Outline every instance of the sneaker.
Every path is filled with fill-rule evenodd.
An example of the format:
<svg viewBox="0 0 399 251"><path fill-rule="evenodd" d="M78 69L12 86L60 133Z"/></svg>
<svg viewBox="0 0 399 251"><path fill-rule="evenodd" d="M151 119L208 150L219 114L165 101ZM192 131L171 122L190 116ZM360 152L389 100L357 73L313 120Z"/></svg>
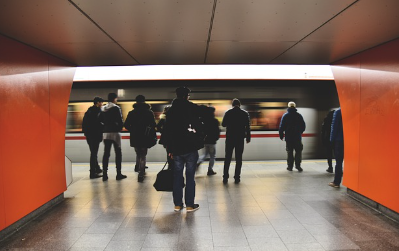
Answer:
<svg viewBox="0 0 399 251"><path fill-rule="evenodd" d="M102 174L96 173L92 174L90 174L90 179L92 179L101 178L102 176Z"/></svg>
<svg viewBox="0 0 399 251"><path fill-rule="evenodd" d="M138 182L143 182L144 180L144 176L138 176Z"/></svg>
<svg viewBox="0 0 399 251"><path fill-rule="evenodd" d="M237 180L236 178L234 183L236 184L240 183L240 179L238 178Z"/></svg>
<svg viewBox="0 0 399 251"><path fill-rule="evenodd" d="M108 179L108 175L103 173L102 179L103 181L107 181Z"/></svg>
<svg viewBox="0 0 399 251"><path fill-rule="evenodd" d="M294 167L300 172L302 172L304 170L300 167Z"/></svg>
<svg viewBox="0 0 399 251"><path fill-rule="evenodd" d="M287 167L288 172L289 171L292 171L294 169L291 167Z"/></svg>
<svg viewBox="0 0 399 251"><path fill-rule="evenodd" d="M223 178L223 184L227 184L228 183L228 179L227 178Z"/></svg>
<svg viewBox="0 0 399 251"><path fill-rule="evenodd" d="M333 173L333 168L330 168L326 169L326 172L331 173Z"/></svg>
<svg viewBox="0 0 399 251"><path fill-rule="evenodd" d="M215 175L217 174L215 171L211 170L210 169L207 173L208 176Z"/></svg>
<svg viewBox="0 0 399 251"><path fill-rule="evenodd" d="M328 185L335 188L340 188L340 185L338 185L332 182L331 181Z"/></svg>
<svg viewBox="0 0 399 251"><path fill-rule="evenodd" d="M194 205L187 207L187 212L192 212L198 210L200 208L199 205L200 204L194 204Z"/></svg>
<svg viewBox="0 0 399 251"><path fill-rule="evenodd" d="M177 212L181 211L184 207L183 205L179 206L175 206L174 208L174 211Z"/></svg>
<svg viewBox="0 0 399 251"><path fill-rule="evenodd" d="M116 177L116 180L121 180L127 178L127 176L122 174L118 174Z"/></svg>

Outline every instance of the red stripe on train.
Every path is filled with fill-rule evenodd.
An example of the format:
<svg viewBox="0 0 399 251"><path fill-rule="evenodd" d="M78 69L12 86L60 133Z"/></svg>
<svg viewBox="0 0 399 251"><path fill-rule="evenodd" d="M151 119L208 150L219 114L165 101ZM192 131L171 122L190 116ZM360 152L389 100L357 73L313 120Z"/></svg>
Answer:
<svg viewBox="0 0 399 251"><path fill-rule="evenodd" d="M279 134L253 134L252 133L251 138L274 138L279 137ZM68 140L84 140L87 138L84 136L66 136L65 139ZM306 137L316 137L317 135L318 134L314 134L308 133L310 134L304 134L301 136ZM122 136L122 139L130 139L130 136ZM226 135L220 135L220 138L226 138ZM160 137L161 136L157 136L158 140Z"/></svg>

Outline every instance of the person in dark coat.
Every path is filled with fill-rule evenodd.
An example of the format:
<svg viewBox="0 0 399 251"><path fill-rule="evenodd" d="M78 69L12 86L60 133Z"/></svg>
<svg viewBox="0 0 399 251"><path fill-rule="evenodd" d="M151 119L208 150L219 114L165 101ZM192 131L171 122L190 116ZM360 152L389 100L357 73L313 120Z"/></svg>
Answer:
<svg viewBox="0 0 399 251"><path fill-rule="evenodd" d="M235 148L235 157L236 161L235 174L234 178L237 185L240 181L240 177L242 164L242 156L244 149L244 138L248 144L251 140L250 124L250 120L248 112L240 108L241 102L237 99L233 99L232 104L233 108L227 111L223 117L222 126L227 128L226 129L225 157L224 166L223 182L225 185L228 181L229 175L229 169L232 157L233 151Z"/></svg>
<svg viewBox="0 0 399 251"><path fill-rule="evenodd" d="M111 148L113 144L116 156L115 160L117 173L116 180L124 179L128 176L121 174L122 153L121 148L121 137L120 132L123 128L123 124L122 113L120 107L116 105L118 98L115 93L108 93L108 104L102 107L101 120L104 124L104 131L103 135L104 141L103 169L103 181L108 181L108 166Z"/></svg>
<svg viewBox="0 0 399 251"><path fill-rule="evenodd" d="M333 173L332 159L333 157L333 144L330 140L331 128L332 121L335 110L331 110L324 119L322 126L322 143L326 151L327 160L328 164L328 168L326 171L330 173Z"/></svg>
<svg viewBox="0 0 399 251"><path fill-rule="evenodd" d="M217 174L213 169L215 161L216 151L216 143L220 136L220 125L219 121L215 117L215 107L207 107L205 115L202 119L204 130L205 137L204 142L205 153L200 157L197 163L197 169L209 154L209 158L210 157L208 169L207 174L208 176Z"/></svg>
<svg viewBox="0 0 399 251"><path fill-rule="evenodd" d="M155 145L156 141L156 136L155 127L156 125L154 115L149 104L145 103L145 97L142 95L138 95L136 98L136 102L133 106L133 110L129 112L124 125L126 129L130 132L130 146L135 148L136 156L136 165L138 168L139 173L138 178L138 182L142 182L144 180L146 163L146 156L149 148Z"/></svg>
<svg viewBox="0 0 399 251"><path fill-rule="evenodd" d="M332 123L331 126L331 131L330 140L334 145L334 150L336 162L335 169L335 174L334 181L329 183L329 185L335 188L339 188L342 180L343 172L344 149L344 144L343 125L342 120L341 107L334 112Z"/></svg>
<svg viewBox="0 0 399 251"><path fill-rule="evenodd" d="M306 130L306 125L302 116L302 115L297 112L296 105L294 102L289 102L287 111L282 117L279 128L279 135L281 140L285 138L286 144L288 171L292 171L294 164L295 159L295 168L300 172L304 171L301 167L302 155L303 146L302 141L302 133ZM295 158L293 153L295 149Z"/></svg>
<svg viewBox="0 0 399 251"><path fill-rule="evenodd" d="M166 122L166 114L170 107L170 105L166 105L168 106L165 106L163 112L160 116L160 118L157 125L157 131L161 133L161 138L160 136L159 144L163 145L166 150L167 156L168 168L169 170L173 170L174 166L174 161L171 157L166 144L166 140L164 140L164 136L163 132L164 126Z"/></svg>
<svg viewBox="0 0 399 251"><path fill-rule="evenodd" d="M100 178L102 171L98 163L98 154L99 146L103 139L103 125L100 120L101 107L103 103L103 99L100 97L95 97L93 101L94 105L89 107L84 116L82 124L82 131L83 131L90 150L90 179Z"/></svg>
<svg viewBox="0 0 399 251"><path fill-rule="evenodd" d="M183 175L184 165L186 168L186 180L185 193L184 198L188 213L189 212L199 209L199 205L194 203L195 197L195 172L198 159L198 150L204 147L202 124L200 120L201 114L201 110L199 106L189 101L190 91L187 87L180 87L176 89L176 94L177 98L173 100L172 105L166 114L167 118L164 126L163 133L165 137L167 147L175 163L174 172L173 199L175 207L174 210L178 211L182 210L184 206L183 201Z"/></svg>

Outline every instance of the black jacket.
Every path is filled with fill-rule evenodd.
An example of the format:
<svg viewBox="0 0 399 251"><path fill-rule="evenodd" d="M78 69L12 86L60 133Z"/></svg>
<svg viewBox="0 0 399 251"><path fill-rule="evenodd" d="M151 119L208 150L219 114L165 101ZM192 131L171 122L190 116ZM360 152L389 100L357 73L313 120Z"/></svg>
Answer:
<svg viewBox="0 0 399 251"><path fill-rule="evenodd" d="M251 138L250 124L250 120L248 112L244 110L237 106L235 106L226 112L223 119L222 124L223 127L226 127L226 140L240 140L246 138L246 142L250 142Z"/></svg>
<svg viewBox="0 0 399 251"><path fill-rule="evenodd" d="M133 106L134 110L130 111L123 126L130 132L130 146L133 147L148 147L146 148L152 147L150 140L156 140L155 126L156 126L154 115L149 104L145 103L135 103Z"/></svg>
<svg viewBox="0 0 399 251"><path fill-rule="evenodd" d="M100 120L103 122L104 126L104 132L119 132L121 131L123 127L123 123L122 114L120 107L112 103L108 103L108 104L102 107L102 112L100 116Z"/></svg>
<svg viewBox="0 0 399 251"><path fill-rule="evenodd" d="M205 137L204 142L206 144L216 144L216 142L220 137L220 127L219 129L220 124L218 120L213 116L209 117L205 117L202 119L204 130Z"/></svg>
<svg viewBox="0 0 399 251"><path fill-rule="evenodd" d="M172 105L166 115L167 119L163 129L164 142L167 146L167 150L175 155L183 155L200 149L204 147L203 136L204 138L202 124L200 120L201 115L201 110L199 106L184 99L174 99Z"/></svg>
<svg viewBox="0 0 399 251"><path fill-rule="evenodd" d="M100 120L101 108L94 105L90 107L89 107L84 116L82 124L82 130L87 139L96 140L100 142L101 142L103 138L103 124Z"/></svg>
<svg viewBox="0 0 399 251"><path fill-rule="evenodd" d="M304 120L301 114L298 113L296 108L291 107L287 109L287 112L283 115L280 123L279 132L280 139L283 139L285 135L285 141L292 142L301 141L302 139L302 133L305 131L306 127Z"/></svg>
<svg viewBox="0 0 399 251"><path fill-rule="evenodd" d="M328 145L331 143L330 140L331 131L331 127L334 111L333 109L332 111L330 111L324 119L322 126L322 133L321 131L322 141L323 145Z"/></svg>

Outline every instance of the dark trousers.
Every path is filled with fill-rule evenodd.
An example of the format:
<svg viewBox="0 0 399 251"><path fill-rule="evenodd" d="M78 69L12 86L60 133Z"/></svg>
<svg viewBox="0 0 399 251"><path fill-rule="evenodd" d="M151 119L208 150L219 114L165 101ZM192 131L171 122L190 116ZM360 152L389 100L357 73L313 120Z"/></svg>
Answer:
<svg viewBox="0 0 399 251"><path fill-rule="evenodd" d="M97 173L97 169L98 171L100 168L98 162L98 154L99 146L101 142L97 140L85 137L89 146L90 152L90 174L92 175Z"/></svg>
<svg viewBox="0 0 399 251"><path fill-rule="evenodd" d="M295 167L298 168L301 166L302 156L303 145L301 141L286 141L287 160L287 164L289 168L293 168L295 161ZM295 157L294 154L294 150L295 152Z"/></svg>
<svg viewBox="0 0 399 251"><path fill-rule="evenodd" d="M226 139L225 152L224 171L223 178L228 180L229 176L229 169L232 158L233 151L235 148L235 156L236 162L234 179L240 179L241 170L242 164L242 156L244 149L244 139L236 139L232 140Z"/></svg>
<svg viewBox="0 0 399 251"><path fill-rule="evenodd" d="M335 169L335 173L334 184L339 185L341 184L343 173L343 169L344 151L344 145L343 141L336 141L334 145L334 150L336 162Z"/></svg>
<svg viewBox="0 0 399 251"><path fill-rule="evenodd" d="M136 154L136 165L138 168L139 172L139 176L144 176L145 172L146 161L146 157L148 150L146 147L134 147Z"/></svg>
<svg viewBox="0 0 399 251"><path fill-rule="evenodd" d="M108 166L111 149L112 144L114 147L116 157L115 158L117 173L119 174L121 173L121 169L122 155L121 148L115 141L106 139L102 142L104 142L104 146L103 165L103 172L105 172L108 170Z"/></svg>
<svg viewBox="0 0 399 251"><path fill-rule="evenodd" d="M324 145L326 153L326 156L328 164L328 168L333 168L332 164L332 160L333 156L334 147L333 143L328 143Z"/></svg>
<svg viewBox="0 0 399 251"><path fill-rule="evenodd" d="M175 164L174 170L173 191L173 199L175 206L183 206L183 188L182 184L184 183L184 179L183 175L184 167L186 167L185 175L186 177L186 183L184 197L186 206L193 206L195 198L195 185L196 187L195 178L195 171L198 159L198 151L193 152L181 155L177 155L173 156Z"/></svg>

